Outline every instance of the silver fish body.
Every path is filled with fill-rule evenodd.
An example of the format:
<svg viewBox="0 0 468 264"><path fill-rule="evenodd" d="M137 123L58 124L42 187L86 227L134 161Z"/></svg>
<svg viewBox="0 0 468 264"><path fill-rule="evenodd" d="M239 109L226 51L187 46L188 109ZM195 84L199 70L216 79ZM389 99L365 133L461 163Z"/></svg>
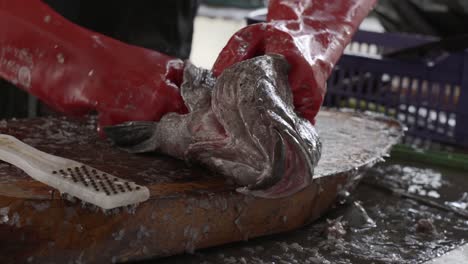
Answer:
<svg viewBox="0 0 468 264"><path fill-rule="evenodd" d="M106 128L107 135L119 146L131 152L144 152L155 151L192 162L201 164L227 177L240 186L240 192L266 198L276 198L288 196L303 189L311 183L314 169L320 159L321 151L321 144L315 129L310 122L298 116L294 110L293 97L288 81L289 64L282 56L269 54L235 64L223 72L217 79L213 77L210 71L201 69L189 64L184 70L184 82L181 87L181 94L190 112L184 115L172 113L166 115L158 122L131 122L112 127Z"/></svg>

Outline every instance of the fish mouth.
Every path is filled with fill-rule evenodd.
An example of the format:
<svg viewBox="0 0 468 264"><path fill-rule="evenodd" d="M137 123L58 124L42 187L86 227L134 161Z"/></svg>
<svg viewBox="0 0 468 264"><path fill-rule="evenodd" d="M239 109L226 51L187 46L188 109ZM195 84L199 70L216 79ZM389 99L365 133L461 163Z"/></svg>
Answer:
<svg viewBox="0 0 468 264"><path fill-rule="evenodd" d="M314 138L313 142L304 142L304 139L300 137L298 132L284 127L282 129L274 128L277 140L274 149L271 174L269 177L259 178L256 184L238 188L237 191L244 194L252 195L256 197L272 199L287 197L302 190L311 184L314 173L314 169L320 157L321 149L321 143L316 133L311 134ZM311 146L310 143L316 144Z"/></svg>
<svg viewBox="0 0 468 264"><path fill-rule="evenodd" d="M111 126L104 127L104 131L107 137L116 145L130 153L142 153L149 152L153 151L156 147L156 141L152 140L153 136L153 132L156 128L156 123L152 122L140 121L131 121L119 125Z"/></svg>

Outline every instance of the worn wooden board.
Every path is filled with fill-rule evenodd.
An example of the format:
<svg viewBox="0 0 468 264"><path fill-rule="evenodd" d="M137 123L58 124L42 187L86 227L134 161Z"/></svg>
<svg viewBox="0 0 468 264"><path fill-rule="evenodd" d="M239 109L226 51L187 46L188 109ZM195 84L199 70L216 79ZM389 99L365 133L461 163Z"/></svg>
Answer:
<svg viewBox="0 0 468 264"><path fill-rule="evenodd" d="M187 166L184 162L157 155L131 155L114 148L95 134L93 121L71 121L64 118L45 118L39 119L0 121L0 133L13 135L27 143L49 153L73 159L149 187L151 194L150 200L141 204L135 209L127 209L105 214L66 200L47 186L32 180L17 168L0 162L0 263L20 262L27 261L34 263L104 263L137 260L165 256L251 238L295 229L318 218L333 204L339 192L351 190L358 181L364 168L373 164L384 156L400 137L403 130L398 123L390 120L335 111L322 111L318 118L317 126L323 142L323 155L316 172L317 178L310 187L290 197L272 200L253 198L236 193L233 186L226 185L224 179L201 168Z"/></svg>

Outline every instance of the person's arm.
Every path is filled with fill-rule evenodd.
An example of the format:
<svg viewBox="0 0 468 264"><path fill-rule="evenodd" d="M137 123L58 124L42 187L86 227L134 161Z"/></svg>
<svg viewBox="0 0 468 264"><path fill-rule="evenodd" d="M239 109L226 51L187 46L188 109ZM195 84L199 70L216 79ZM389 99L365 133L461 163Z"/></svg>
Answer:
<svg viewBox="0 0 468 264"><path fill-rule="evenodd" d="M339 0L329 1L293 0L289 1L281 0L270 0L268 16L268 22L256 24L243 28L233 36L220 54L213 68L214 73L218 76L228 67L236 63L259 55L271 53L284 55L291 66L291 70L289 74L289 82L294 95L294 103L297 111L305 118L314 123L314 119L322 104L326 90L326 81L331 72L332 68L340 57L359 25L375 4L376 0Z"/></svg>
<svg viewBox="0 0 468 264"><path fill-rule="evenodd" d="M0 0L0 76L25 90L60 112L71 114L84 114L94 111L98 111L100 125L115 124L130 120L157 120L167 112L185 112L185 107L180 96L178 88L182 79L182 73L184 65L182 61L158 52L128 45L105 36L80 27L65 19L40 0Z"/></svg>

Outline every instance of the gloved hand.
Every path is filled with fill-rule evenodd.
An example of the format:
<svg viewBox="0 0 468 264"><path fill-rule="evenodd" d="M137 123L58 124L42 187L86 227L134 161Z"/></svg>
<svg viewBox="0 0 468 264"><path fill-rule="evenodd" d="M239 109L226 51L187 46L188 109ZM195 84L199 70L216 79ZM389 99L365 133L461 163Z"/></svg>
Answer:
<svg viewBox="0 0 468 264"><path fill-rule="evenodd" d="M314 119L322 104L326 91L326 82L334 65L341 56L346 46L362 21L375 4L375 0L336 0L330 1L324 0L320 1L304 0L271 0L268 9L267 23L255 24L242 29L233 36L220 54L213 68L214 73L217 77L229 66L241 61L260 55L271 53L284 55L291 67L289 75L289 81L294 97L294 103L296 110L305 118L314 123Z"/></svg>

